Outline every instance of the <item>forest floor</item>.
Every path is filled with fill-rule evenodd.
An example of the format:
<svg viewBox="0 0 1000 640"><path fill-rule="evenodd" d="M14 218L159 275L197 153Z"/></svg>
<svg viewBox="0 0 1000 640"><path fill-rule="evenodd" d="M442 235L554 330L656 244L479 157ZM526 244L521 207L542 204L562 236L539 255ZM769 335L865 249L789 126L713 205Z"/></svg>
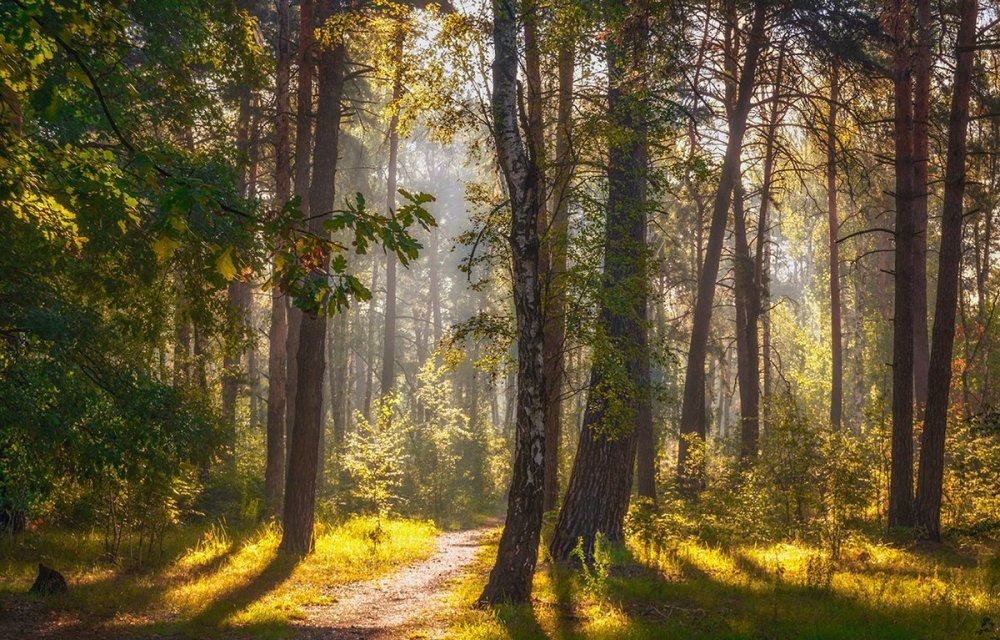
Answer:
<svg viewBox="0 0 1000 640"><path fill-rule="evenodd" d="M507 606L494 611L475 610L471 605L483 588L496 553L498 534L490 535L468 573L452 594L448 637L466 640L589 640L682 638L686 640L1000 640L1000 540L973 539L937 545L881 541L878 536L851 535L833 559L829 548L804 540L775 543L754 543L738 540L708 542L694 538L677 539L655 550L631 542L626 549L609 550L595 567L582 574L550 563L542 550L531 606Z"/></svg>
<svg viewBox="0 0 1000 640"><path fill-rule="evenodd" d="M958 540L935 546L881 540L878 536L851 534L833 556L830 548L804 540L777 543L679 538L651 549L635 543L601 552L595 567L581 574L552 564L542 551L531 605L482 612L470 606L483 588L495 556L500 530L496 522L476 528L442 533L427 521L385 520L378 545L372 543L375 522L363 517L321 527L315 554L296 564L276 553L279 532L272 525L231 535L216 527L188 531L160 567L129 571L100 561L98 540L78 536L30 533L13 547L0 544L0 638L165 639L421 640L446 637L464 640L609 640L618 638L892 640L1000 640L1000 539ZM39 560L63 570L70 582L70 595L45 599L24 596Z"/></svg>
<svg viewBox="0 0 1000 640"><path fill-rule="evenodd" d="M162 558L138 568L103 560L100 535L63 531L29 531L12 538L0 538L0 640L39 638L65 639L146 638L286 638L307 630L298 628L328 617L322 611L349 611L363 617L364 610L349 605L351 589L357 589L358 597L369 595L383 605L394 593L372 590L383 576L413 575L413 565L432 567L440 531L430 522L406 520L375 521L369 518L354 518L341 523L319 525L315 553L298 563L277 552L281 532L273 524L234 532L217 525L185 528L171 535ZM63 573L69 584L69 594L42 598L26 595L41 561ZM445 533L442 538L450 555L470 558L475 554L462 548L460 535ZM451 570L460 571L461 564L443 563L438 570L442 581ZM421 586L428 591L438 587L433 582ZM382 535L372 536L379 526ZM408 620L401 611L398 620Z"/></svg>

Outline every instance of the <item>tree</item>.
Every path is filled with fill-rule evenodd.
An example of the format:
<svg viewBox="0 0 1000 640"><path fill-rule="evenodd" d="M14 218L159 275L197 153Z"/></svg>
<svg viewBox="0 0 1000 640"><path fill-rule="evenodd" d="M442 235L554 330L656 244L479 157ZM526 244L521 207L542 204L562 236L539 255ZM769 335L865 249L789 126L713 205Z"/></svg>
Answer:
<svg viewBox="0 0 1000 640"><path fill-rule="evenodd" d="M545 430L544 419L546 390L543 357L543 321L539 275L537 222L542 196L537 165L528 155L518 123L517 92L517 24L521 5L515 0L493 2L493 34L494 52L491 105L493 133L498 163L510 198L511 224L509 239L513 265L513 291L518 330L517 351L517 411L514 462L505 523L499 544L497 558L486 586L478 601L480 605L495 605L505 602L527 602L530 598L542 522L545 448Z"/></svg>
<svg viewBox="0 0 1000 640"><path fill-rule="evenodd" d="M938 283L929 368L927 405L921 443L916 499L916 522L930 539L939 541L946 429L948 416L959 275L962 259L963 198L966 184L966 157L969 108L976 41L977 0L963 0L960 6L960 21L957 38L956 54L957 60L953 77L953 92L949 120L947 158L938 269Z"/></svg>
<svg viewBox="0 0 1000 640"><path fill-rule="evenodd" d="M398 20L395 26L396 30L393 49L393 62L396 67L393 73L391 112L388 134L389 152L387 171L387 191L386 200L388 209L396 208L396 200L399 136L399 102L402 96L403 66L403 57L405 38L405 26L403 20ZM396 297L396 258L392 251L386 253L386 303L385 307L381 388L383 396L391 393L394 385L396 350Z"/></svg>
<svg viewBox="0 0 1000 640"><path fill-rule="evenodd" d="M685 376L680 423L680 437L678 455L678 473L683 486L690 491L701 487L704 481L700 455L691 456L689 447L703 445L706 433L705 384L705 365L709 327L713 310L715 290L732 193L738 178L737 171L755 82L756 70L760 56L767 44L765 29L767 3L762 0L755 0L744 61L737 86L736 101L728 125L728 138L713 206L709 236L699 274L698 287L692 321L692 329ZM689 465L689 458L696 462Z"/></svg>
<svg viewBox="0 0 1000 640"><path fill-rule="evenodd" d="M931 0L916 0L916 45L913 57L913 158L914 162L913 225L913 333L914 347L913 370L914 398L919 416L922 416L927 402L929 355L927 286L927 236L929 183L928 178L929 159L930 95L932 45Z"/></svg>
<svg viewBox="0 0 1000 640"><path fill-rule="evenodd" d="M286 344L288 332L288 299L278 287L272 287L271 322L269 332L268 390L266 435L265 494L268 509L277 516L280 512L285 456L286 371L287 359ZM275 101L276 107L274 136L275 170L275 200L278 206L283 207L288 203L291 188L289 123L291 111L289 89L290 68L291 64L289 21L289 0L278 0L278 17Z"/></svg>
<svg viewBox="0 0 1000 640"><path fill-rule="evenodd" d="M646 268L647 205L646 200L648 160L646 71L649 9L645 2L608 2L605 11L610 35L605 44L608 73L608 109L611 128L608 138L608 196L604 243L604 267L599 325L585 413L577 453L549 550L556 560L568 560L581 538L586 558L592 558L598 532L617 543L624 540L623 522L629 503L636 449L636 422L649 416L641 414L649 405L648 354L646 340L647 277Z"/></svg>
<svg viewBox="0 0 1000 640"><path fill-rule="evenodd" d="M296 95L294 170L293 190L303 217L309 218L309 192L311 164L310 160L313 144L312 112L313 108L313 77L315 65L315 32L315 0L301 0L297 56L298 69ZM301 310L290 304L287 316L286 365L286 454L290 455L293 427L295 420L298 371L297 359L301 321Z"/></svg>
<svg viewBox="0 0 1000 640"><path fill-rule="evenodd" d="M887 33L893 44L892 76L894 89L895 201L895 234L893 342L892 427L891 464L888 521L890 527L913 525L913 306L912 302L913 278L913 189L914 177L911 49L909 45L909 35L912 13L910 5L906 0L890 0L886 8Z"/></svg>
<svg viewBox="0 0 1000 640"><path fill-rule="evenodd" d="M840 278L840 272L838 246L839 220L837 205L837 120L840 84L838 63L834 61L831 73L831 85L826 137L826 181L829 236L829 269L831 340L831 376L830 417L831 427L835 430L840 429L843 403L843 371Z"/></svg>
<svg viewBox="0 0 1000 640"><path fill-rule="evenodd" d="M303 313L301 317L296 360L297 376L294 420L289 448L289 463L286 478L283 522L284 526L281 548L292 554L302 556L312 552L317 473L322 423L322 404L325 361L326 317L316 313ZM309 190L309 233L320 238L329 232L324 224L334 206L334 176L336 172L345 62L344 44L338 40L322 47L318 54L317 74L318 92L316 136L312 164L312 179ZM334 15L334 0L322 0L318 17L320 24ZM321 272L314 270L311 279L322 278ZM324 254L318 268L322 268L327 258Z"/></svg>

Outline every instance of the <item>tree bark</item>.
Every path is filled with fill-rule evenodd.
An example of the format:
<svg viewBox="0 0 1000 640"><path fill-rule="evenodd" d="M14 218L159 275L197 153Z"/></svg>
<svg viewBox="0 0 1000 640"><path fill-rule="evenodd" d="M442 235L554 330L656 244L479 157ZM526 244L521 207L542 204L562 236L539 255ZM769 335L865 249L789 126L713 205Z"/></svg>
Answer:
<svg viewBox="0 0 1000 640"><path fill-rule="evenodd" d="M229 335L224 342L223 363L221 375L221 405L223 421L225 425L225 447L223 456L226 463L233 463L235 459L236 433L236 406L242 374L241 367L241 343L244 337L241 335L235 339ZM236 130L236 140L237 170L236 187L239 199L248 198L248 175L251 113L251 93L249 88L245 87L240 90ZM251 299L251 293L249 285L235 278L229 283L227 291L230 308L238 315L238 325L242 328L248 325Z"/></svg>
<svg viewBox="0 0 1000 640"><path fill-rule="evenodd" d="M370 419L370 413L374 389L374 362L376 355L376 314L373 299L368 306L366 341L366 360L365 383L362 407L362 413L366 419ZM379 260L377 256L373 254L371 278L371 292L377 290Z"/></svg>
<svg viewBox="0 0 1000 640"><path fill-rule="evenodd" d="M927 279L927 246L929 142L931 51L931 0L916 0L916 27L917 41L913 59L914 70L913 119L913 154L914 164L913 209L914 230L913 241L913 336L914 344L913 373L914 397L918 417L922 417L927 402L929 357Z"/></svg>
<svg viewBox="0 0 1000 640"><path fill-rule="evenodd" d="M832 429L839 430L841 426L843 399L843 366L840 279L838 245L839 221L837 199L837 173L836 169L837 147L836 133L839 96L839 66L835 61L831 75L831 92L827 128L827 164L826 169L829 236L829 270L831 341L831 374L830 419Z"/></svg>
<svg viewBox="0 0 1000 640"><path fill-rule="evenodd" d="M895 237L895 283L893 329L893 379L891 464L888 521L890 527L913 525L913 293L913 131L911 51L909 36L912 11L908 0L890 0L887 21L894 46L893 73L895 116L895 196L896 214Z"/></svg>
<svg viewBox="0 0 1000 640"><path fill-rule="evenodd" d="M643 2L620 1L611 4L606 52L608 69L608 108L612 131L608 141L608 194L600 335L595 350L583 427L565 498L549 548L555 560L567 560L581 538L585 557L591 560L598 532L614 542L623 542L623 524L631 491L636 449L636 425L643 405L648 406L648 367L642 367L646 349L646 308L647 304L646 241L647 213L645 200L648 151L646 129L646 46L648 38L648 8Z"/></svg>
<svg viewBox="0 0 1000 640"><path fill-rule="evenodd" d="M332 357L330 376L330 404L333 427L333 435L334 447L339 448L344 444L349 418L347 407L349 368L349 310L344 310L332 320L331 338L332 342Z"/></svg>
<svg viewBox="0 0 1000 640"><path fill-rule="evenodd" d="M319 450L322 427L323 378L325 363L326 317L301 314L301 321L297 359L298 380L295 398L295 418L290 445L290 457L285 489L284 526L281 549L294 555L303 556L313 550L313 532ZM338 145L344 77L345 57L344 44L337 42L328 44L319 52L317 121L312 179L309 191L310 210L319 213L309 219L309 229L312 234L325 235L324 223L334 204L334 181L338 157ZM325 19L333 14L334 0L322 0L320 18ZM309 277L323 277L318 272Z"/></svg>
<svg viewBox="0 0 1000 640"><path fill-rule="evenodd" d="M704 469L703 458L700 454L692 457L689 449L692 444L704 445L706 433L705 381L705 363L709 329L713 310L715 290L732 193L737 179L737 170L755 83L756 70L761 53L766 45L765 23L767 4L764 0L754 2L754 11L743 68L739 80L736 104L729 122L729 134L718 187L714 201L709 237L699 278L682 400L678 462L678 475L683 490L693 492L704 486Z"/></svg>
<svg viewBox="0 0 1000 640"><path fill-rule="evenodd" d="M312 123L314 56L315 0L301 0L297 58L298 68L296 95L296 112L294 174L294 195L298 198L300 210L304 218L308 218L309 212L310 157L312 152ZM286 454L291 452L291 440L295 419L298 371L297 359L302 313L295 305L289 305L287 317L288 327L286 346L286 395L288 400L286 407Z"/></svg>
<svg viewBox="0 0 1000 640"><path fill-rule="evenodd" d="M434 349L439 348L443 333L441 305L439 266L439 230L436 226L431 228L431 236L429 254L429 265L430 277L429 292L433 330Z"/></svg>
<svg viewBox="0 0 1000 640"><path fill-rule="evenodd" d="M545 447L544 413L546 387L544 377L543 344L543 319L538 263L539 244L537 222L542 196L537 168L524 146L518 124L517 87L517 23L520 5L516 0L493 2L494 59L492 69L493 91L491 98L494 136L498 163L505 180L511 208L510 242L513 265L513 294L518 327L517 418L514 460L506 520L499 544L497 558L486 586L478 601L483 606L512 602L524 603L530 600L542 523Z"/></svg>
<svg viewBox="0 0 1000 640"><path fill-rule="evenodd" d="M928 395L924 428L922 434L916 498L916 518L925 535L932 540L940 540L940 520L946 431L948 414L962 245L963 200L966 181L967 136L978 6L977 0L963 0L957 42L957 62L954 73L952 102L949 120L949 132L938 271L938 280L928 380Z"/></svg>
<svg viewBox="0 0 1000 640"><path fill-rule="evenodd" d="M748 324L753 327L761 324L761 351L763 375L763 396L765 400L764 409L761 413L759 424L767 427L767 399L771 392L770 375L770 336L769 313L770 300L769 289L769 217L774 178L775 150L775 140L782 113L781 100L781 86L783 77L786 48L782 46L779 53L776 69L766 136L761 192L761 202L758 216L754 266L754 289L755 299L749 310Z"/></svg>
<svg viewBox="0 0 1000 640"><path fill-rule="evenodd" d="M736 263L734 267L736 312L737 320L737 375L740 397L740 458L743 463L750 463L756 457L760 430L759 421L759 405L760 385L758 340L756 319L751 308L755 305L754 266L750 253L744 206L744 191L741 179L737 179L733 199L735 259Z"/></svg>
<svg viewBox="0 0 1000 640"><path fill-rule="evenodd" d="M397 257L393 251L386 251L386 304L384 318L383 352L381 382L381 392L383 396L390 394L394 386L395 370L396 318L396 281ZM394 73L392 95L393 112L390 119L388 135L389 149L389 156L387 168L387 185L386 206L388 210L396 210L397 173L399 138L398 126L399 118L396 108L402 95L402 72L404 41L404 27L401 23L396 25L398 30L394 44L394 55L396 66Z"/></svg>

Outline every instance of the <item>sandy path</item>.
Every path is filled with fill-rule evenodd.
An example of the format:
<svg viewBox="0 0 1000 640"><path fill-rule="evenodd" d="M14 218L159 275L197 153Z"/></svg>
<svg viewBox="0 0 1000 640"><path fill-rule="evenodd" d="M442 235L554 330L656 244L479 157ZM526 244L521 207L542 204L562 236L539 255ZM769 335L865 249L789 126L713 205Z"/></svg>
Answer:
<svg viewBox="0 0 1000 640"><path fill-rule="evenodd" d="M471 564L479 548L482 536L490 529L481 528L469 530L442 533L436 540L436 551L430 558L404 568L380 579L332 587L329 594L336 600L333 604L306 608L306 619L296 624L299 638L313 640L371 639L428 638L439 637L440 631L432 628L434 615L445 606L448 583L461 575L462 571Z"/></svg>

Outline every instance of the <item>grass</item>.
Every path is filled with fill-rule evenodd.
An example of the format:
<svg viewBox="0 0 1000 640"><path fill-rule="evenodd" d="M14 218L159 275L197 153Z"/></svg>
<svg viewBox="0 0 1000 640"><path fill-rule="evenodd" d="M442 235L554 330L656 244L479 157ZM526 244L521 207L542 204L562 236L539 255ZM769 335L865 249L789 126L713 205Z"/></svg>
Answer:
<svg viewBox="0 0 1000 640"><path fill-rule="evenodd" d="M430 522L407 520L382 521L385 536L379 544L373 544L374 519L357 517L338 524L318 525L315 553L298 563L277 551L281 531L273 523L235 535L220 526L181 530L171 538L162 564L139 571L126 570L100 560L100 542L97 535L66 532L28 532L13 540L7 538L0 549L0 609L14 600L31 601L24 594L32 582L39 560L63 572L71 587L68 595L31 603L39 616L114 635L168 634L183 637L211 637L231 633L261 638L286 636L290 624L303 616L306 607L331 601L330 586L382 576L398 566L430 556L437 530Z"/></svg>
<svg viewBox="0 0 1000 640"><path fill-rule="evenodd" d="M870 539L854 539L835 561L822 549L805 542L762 545L739 544L722 548L694 540L681 541L662 552L639 548L636 544L610 552L611 567L606 575L588 578L541 561L535 578L533 606L507 606L492 612L470 608L481 590L496 552L495 540L482 551L473 569L452 593L456 612L450 622L452 637L474 640L517 638L615 639L620 638L761 639L1000 640L1000 558L995 547L892 547Z"/></svg>

